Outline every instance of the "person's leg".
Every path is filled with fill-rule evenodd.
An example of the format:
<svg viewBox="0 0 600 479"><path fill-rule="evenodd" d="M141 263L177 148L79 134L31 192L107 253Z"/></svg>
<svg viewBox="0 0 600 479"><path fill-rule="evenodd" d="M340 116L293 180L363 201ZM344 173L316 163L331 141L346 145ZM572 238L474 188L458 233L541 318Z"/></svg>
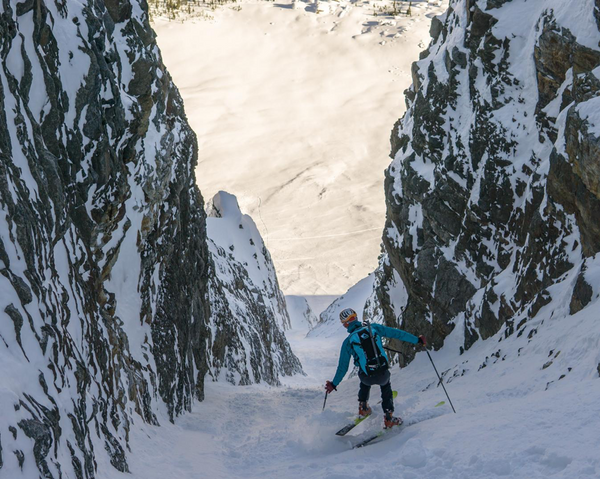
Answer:
<svg viewBox="0 0 600 479"><path fill-rule="evenodd" d="M382 408L384 412L384 428L390 428L402 424L402 419L398 417L394 417L393 414L394 410L393 393L391 385L391 375L389 370L379 378L380 382L382 402Z"/></svg>
<svg viewBox="0 0 600 479"><path fill-rule="evenodd" d="M360 384L359 389L358 397L359 403L359 408L358 415L362 417L367 416L371 414L372 410L368 405L368 401L370 394L371 385L368 377L359 373Z"/></svg>
<svg viewBox="0 0 600 479"><path fill-rule="evenodd" d="M381 386L382 408L384 412L389 412L393 413L394 410L393 393L391 385L391 381L388 379L387 383Z"/></svg>
<svg viewBox="0 0 600 479"><path fill-rule="evenodd" d="M368 377L361 372L359 372L360 385L359 387L358 398L359 402L364 402L366 403L369 399L370 395L371 385L367 383Z"/></svg>
<svg viewBox="0 0 600 479"><path fill-rule="evenodd" d="M382 408L384 412L391 411L393 412L394 408L393 401L393 394L390 380L391 376L389 370L385 370L385 371L372 378L376 384L380 385L381 389Z"/></svg>

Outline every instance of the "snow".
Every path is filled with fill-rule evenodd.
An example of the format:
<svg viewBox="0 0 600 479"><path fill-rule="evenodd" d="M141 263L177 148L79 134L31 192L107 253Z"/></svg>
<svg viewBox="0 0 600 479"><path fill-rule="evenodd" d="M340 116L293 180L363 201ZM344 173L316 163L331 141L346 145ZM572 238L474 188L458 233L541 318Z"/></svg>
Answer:
<svg viewBox="0 0 600 479"><path fill-rule="evenodd" d="M210 201L220 216L215 218L209 213L207 220L207 236L217 245L228 250L232 259L242 264L247 268L249 275L257 285L261 291L267 291L271 272L261 252L263 245L263 241L257 228L251 217L247 215L243 215L238 205L237 198L231 194L221 191Z"/></svg>
<svg viewBox="0 0 600 479"><path fill-rule="evenodd" d="M335 37L339 42L344 23L327 35L308 35L284 45L283 30L293 36L311 20L313 30L329 22L327 15L316 18L276 8L264 12L256 5L243 3L241 12L216 13L214 23L202 27L212 32L213 45L224 46L201 56L214 61L193 63L180 51L173 52L176 34L203 36L193 25L157 24L163 55L184 95L192 124L200 123L201 161L198 179L203 191L226 184L255 217L272 253L287 292L312 293L345 291L349 282L355 285L321 314L321 323L307 335L309 324L297 319L286 333L308 376L285 378L283 389L259 385L237 388L217 383L207 385L207 398L173 426L167 425L164 446L153 441L146 456L131 468L142 477L195 477L199 471L210 477L421 478L538 478L555 477L574 478L599 477L600 463L596 450L599 437L595 402L600 390L598 375L600 336L597 326L597 291L594 303L573 317L568 316L568 305L546 307L518 333L504 340L503 333L477 343L461 356L464 323L459 320L443 351L431 352L458 412L453 415L427 356L422 352L404 371L394 367L391 384L399 391L395 410L409 425L400 433L362 450L350 450L359 437L336 438L333 433L349 420L356 408L357 378L347 378L329 398L324 412L322 384L334 375L339 347L346 334L336 316L343 307L354 307L361 315L373 289L374 274L357 283L336 254L338 250L348 260L366 265L377 253L369 252L361 236L363 255L355 255L347 232L368 233L355 212L345 220L343 229L334 227L341 210L350 209L355 196L359 205L375 197L351 175L352 188L343 187L348 170L338 166L339 144L352 145L349 132L367 146L372 140L359 136L370 121L363 105L350 100L351 115L336 101L330 82L344 71L335 57L339 50L322 48ZM327 209L315 210L314 199L321 174L336 179L331 185L345 196ZM354 98L367 95L374 109L381 109L375 96L384 90L371 75L363 81L372 83L370 89L357 93L355 82L339 81ZM325 114L311 116L297 105L298 97L341 114L335 122ZM279 58L279 70L267 69L268 81L253 80L260 73L249 65L271 56ZM361 437L381 428L381 411L375 408L375 415L352 432ZM395 313L400 314L407 298L398 277L398 285L391 293ZM355 54L365 45L375 59L383 46L365 41L365 34L355 38ZM321 57L335 67L316 82L311 75ZM228 58L227 67L239 75L242 90L231 75L216 71L219 55ZM551 293L557 299L571 290L575 275L571 275ZM224 34L242 37L247 46L236 44L238 51L219 42ZM227 179L218 179L211 162L235 162L236 168L224 167ZM291 317L305 307L301 298L287 296ZM343 138L330 150L322 135L332 133ZM266 105L271 95L287 108L274 112ZM423 176L433 179L431 168L419 158L418 169ZM304 162L315 155L326 157L327 167ZM316 265L324 259L332 270L320 277ZM185 72L200 67L204 83ZM523 144L518 158L530 156L530 145ZM225 145L228 131L236 131L236 142ZM527 30L522 42L535 42L536 34ZM416 233L421 210L412 210ZM266 32L271 41L258 44L257 37ZM354 18L357 8L346 5L350 11L343 18ZM248 15L250 26L241 26L240 15ZM348 276L346 284L334 276L341 271ZM148 441L141 438L132 448L144 448ZM321 201L329 201L334 192L326 190ZM523 36L519 20L513 24L516 33ZM470 111L458 112L470 124ZM353 123L359 116L365 119L358 129ZM402 108L395 107L390 126ZM468 127L457 133L468 139ZM472 200L477 201L480 192L475 187ZM256 55L247 55L247 47L255 48ZM291 224L302 214L301 226ZM259 184L267 193L252 191ZM524 8L533 3L514 1ZM302 53L313 52L309 62ZM306 297L311 306L317 296ZM190 442L199 446L190 452ZM240 152L238 140L246 145ZM407 47L407 56L416 57ZM333 254L328 243L334 241Z"/></svg>
<svg viewBox="0 0 600 479"><path fill-rule="evenodd" d="M319 323L310 331L309 336L314 337L332 337L345 336L345 330L339 320L339 315L342 310L346 308L353 308L357 313L359 320L368 319L363 317L363 312L366 301L372 293L375 277L371 274L364 278L351 288L343 295L336 299L326 310L321 313Z"/></svg>
<svg viewBox="0 0 600 479"><path fill-rule="evenodd" d="M588 131L593 134L596 138L600 138L600 97L595 97L577 106L577 110L582 119L588 121Z"/></svg>
<svg viewBox="0 0 600 479"><path fill-rule="evenodd" d="M219 190L224 189L237 196L242 209L253 217L273 257L283 292L292 295L340 295L375 268L385 217L383 171L388 165L390 129L405 109L401 92L411 84L410 65L429 41L430 17L444 11L448 1L412 2L413 17L384 15L378 9L383 6L392 7L392 1L320 1L317 15L312 2L286 0L272 3L249 0L212 11L182 23L156 17L154 26L165 63L184 99L188 118L199 139L198 184L205 198L210 198ZM405 13L409 2L398 2L398 7Z"/></svg>
<svg viewBox="0 0 600 479"><path fill-rule="evenodd" d="M271 258L253 218L241 212L236 196L220 190L207 205L208 215L206 220L209 243L209 250L217 266L217 272L220 280L226 283L235 283L235 276L231 270L232 265L242 265L248 282L247 286L256 297L261 296L262 300L272 312L278 326L286 330L289 326L289 318L281 310L285 301L281 296L275 271L272 265ZM226 260L224 256L221 251L226 251Z"/></svg>
<svg viewBox="0 0 600 479"><path fill-rule="evenodd" d="M317 319L305 297L290 295L285 297L286 302L291 324L291 329L300 330L310 328L316 323Z"/></svg>
<svg viewBox="0 0 600 479"><path fill-rule="evenodd" d="M438 369L444 376L447 390L457 411L453 413L425 353L418 353L416 360L403 370L393 367L392 386L399 392L395 410L409 425L399 432L363 449L352 450L351 446L361 438L379 430L382 422L381 410L375 405L374 415L342 439L333 434L350 419L356 408L357 378L346 379L327 399L326 410L322 411L324 395L322 384L334 374L341 337L305 337L302 331L288 330L288 337L308 376L286 378L284 387L274 388L263 385L236 387L221 383L207 383L206 400L195 405L193 412L159 428L145 425L135 431L132 438L131 475L124 475L108 468L98 478L142 477L149 479L171 477L184 479L198 477L225 478L390 478L489 479L497 476L527 479L554 477L569 479L599 477L600 459L597 454L600 421L596 413L600 382L596 368L600 360L600 332L597 326L598 299L592 305L574 316L549 319L549 311L538 324L538 332L529 339L526 334L501 340L502 334L476 344L462 356L457 351L461 335L453 333L448 339L448 349L430 353ZM371 403L376 403L379 395L374 388Z"/></svg>

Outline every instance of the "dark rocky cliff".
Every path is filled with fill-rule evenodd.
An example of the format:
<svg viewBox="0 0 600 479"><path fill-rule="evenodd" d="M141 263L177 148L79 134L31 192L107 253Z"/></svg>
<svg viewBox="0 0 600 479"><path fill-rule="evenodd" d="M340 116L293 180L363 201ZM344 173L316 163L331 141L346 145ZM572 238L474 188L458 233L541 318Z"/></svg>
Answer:
<svg viewBox="0 0 600 479"><path fill-rule="evenodd" d="M0 199L1 203L0 252L2 291L2 356L16 362L13 411L3 409L2 447L4 468L10 472L34 459L43 477L56 477L72 469L77 477L94 477L95 455L107 453L114 468L128 470L125 453L132 412L141 415L146 422L157 423L153 402L161 398L171 418L189 408L194 396L202 398L207 362L206 248L203 203L193 177L196 159L195 138L185 120L182 101L162 64L146 14L138 4L123 2L20 2L3 2L0 26L0 103ZM69 453L70 465L57 459ZM92 436L102 438L98 448Z"/></svg>
<svg viewBox="0 0 600 479"><path fill-rule="evenodd" d="M182 101L162 63L148 19L146 2L104 0L79 2L30 0L19 3L5 0L0 3L0 311L0 412L0 476L95 478L100 464L111 464L120 471L127 471L128 435L136 420L156 424L188 410L195 398L203 399L204 377L211 366L213 341L208 281L212 260L208 252L203 201L194 179L197 151L195 136L186 122ZM274 365L263 368L275 384L279 373L278 349L273 346ZM280 325L263 325L256 340L268 339ZM300 369L293 354L283 351L293 365L289 372ZM277 347L288 347L284 339Z"/></svg>
<svg viewBox="0 0 600 479"><path fill-rule="evenodd" d="M378 282L368 307L372 314L382 314L386 323L428 335L434 347L439 349L452 331L461 336L462 348L468 348L479 338L486 339L501 333L498 340L513 334L536 334L531 322L545 305L556 311L566 304L571 315L587 305L598 289L589 278L598 269L600 177L598 98L600 86L599 11L598 0L530 2L515 0L451 0L448 13L432 21L430 46L413 65L413 85L406 92L407 112L392 130L392 163L386 173L387 222L383 238L384 252L377 274ZM413 348L404 348L410 358Z"/></svg>

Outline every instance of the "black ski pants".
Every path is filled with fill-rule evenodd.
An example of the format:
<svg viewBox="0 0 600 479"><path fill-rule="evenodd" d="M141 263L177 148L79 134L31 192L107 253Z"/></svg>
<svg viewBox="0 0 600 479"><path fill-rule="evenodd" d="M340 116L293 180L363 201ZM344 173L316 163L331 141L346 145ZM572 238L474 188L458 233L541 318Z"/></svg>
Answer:
<svg viewBox="0 0 600 479"><path fill-rule="evenodd" d="M385 413L387 411L394 412L393 394L390 379L391 376L388 368L386 370L373 376L368 376L359 369L360 388L359 386L358 399L360 401L369 401L371 386L375 385L379 385L381 388L382 408Z"/></svg>

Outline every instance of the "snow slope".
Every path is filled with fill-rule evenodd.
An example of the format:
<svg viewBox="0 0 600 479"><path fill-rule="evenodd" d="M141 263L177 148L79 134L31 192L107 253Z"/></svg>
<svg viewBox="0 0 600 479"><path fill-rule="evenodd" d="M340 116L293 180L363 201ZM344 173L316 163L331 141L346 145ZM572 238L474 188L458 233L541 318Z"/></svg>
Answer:
<svg viewBox="0 0 600 479"><path fill-rule="evenodd" d="M329 398L324 413L322 384L333 375L342 338L307 338L287 333L309 376L287 379L286 387L274 388L257 385L240 388L214 383L207 386L205 402L195 405L193 412L160 429L147 426L132 442L135 453L131 469L133 477L152 479L165 477L190 478L389 478L484 479L498 477L529 479L554 477L567 479L594 478L600 474L600 459L597 453L600 425L597 409L600 381L595 370L600 360L600 335L594 308L587 308L573 317L547 321L531 339L521 336L499 342L499 336L478 342L462 356L454 348L432 353L433 359L445 378L448 391L457 411L454 415L447 404L435 407L441 401L447 401L426 355L422 352L406 369L393 368L392 385L399 392L395 409L410 425L401 432L363 449L351 450L352 443L381 427L381 412L376 405L374 416L355 429L356 436L337 438L334 432L348 421L356 408L357 378L346 379ZM447 341L460 343L460 335L454 333ZM371 403L377 402L378 394L374 390ZM125 477L111 471L110 478ZM573 320L582 326L572 330Z"/></svg>
<svg viewBox="0 0 600 479"><path fill-rule="evenodd" d="M376 406L374 416L359 426L350 437L338 438L333 433L349 420L356 409L356 378L346 379L330 397L323 412L323 383L333 376L343 333L304 336L299 330L287 331L289 339L308 376L285 379L285 387L276 389L261 385L235 389L225 384L212 384L207 387L206 402L196 405L193 412L164 429L164 435L157 437L152 426L145 427L153 439L135 437L137 463L131 466L134 477L300 478L452 478L487 479L501 476L513 478L596 478L600 476L600 458L596 450L600 439L600 418L596 412L600 388L600 330L598 326L597 259L590 259L587 278L595 288L586 307L570 315L570 297L579 271L568 271L560 281L548 287L553 302L540 306L535 315L510 335L501 330L475 342L463 353L465 321L460 321L444 343L444 349L430 353L443 377L457 411L455 415L447 404L436 407L441 401L447 401L427 356L421 351L410 365L401 371L395 366L391 380L398 393L395 410L408 423L404 429L365 449L350 450L355 441L381 428L381 414ZM361 304L368 299L364 287L355 287L334 308L355 302ZM398 286L399 303L391 305L396 315L406 296ZM418 221L419 211L413 208L414 221Z"/></svg>
<svg viewBox="0 0 600 479"><path fill-rule="evenodd" d="M384 220L383 170L389 165L389 130L404 107L402 91L410 85L410 64L429 41L430 16L443 12L447 1L413 2L413 17L375 15L381 6L391 7L392 1L319 2L320 14L315 13L310 3L283 1L274 3L246 1L209 12L213 20L194 19L183 23L157 18L154 24L163 58L184 99L187 115L199 141L198 185L208 199L221 188L237 195L242 210L253 216L272 255L283 291L287 294L341 294L375 268ZM397 2L405 13L409 2Z"/></svg>
<svg viewBox="0 0 600 479"><path fill-rule="evenodd" d="M317 317L315 315L306 299L301 296L295 296L291 295L286 297L287 309L289 313L291 325L291 329L304 329L313 327L317 321Z"/></svg>
<svg viewBox="0 0 600 479"><path fill-rule="evenodd" d="M363 313L365 304L368 298L373 293L374 274L371 274L352 287L343 295L339 297L328 306L320 315L319 322L308 334L312 337L322 336L325 337L345 335L345 331L339 320L339 313L346 308L352 308L357 312L359 320L368 319Z"/></svg>

